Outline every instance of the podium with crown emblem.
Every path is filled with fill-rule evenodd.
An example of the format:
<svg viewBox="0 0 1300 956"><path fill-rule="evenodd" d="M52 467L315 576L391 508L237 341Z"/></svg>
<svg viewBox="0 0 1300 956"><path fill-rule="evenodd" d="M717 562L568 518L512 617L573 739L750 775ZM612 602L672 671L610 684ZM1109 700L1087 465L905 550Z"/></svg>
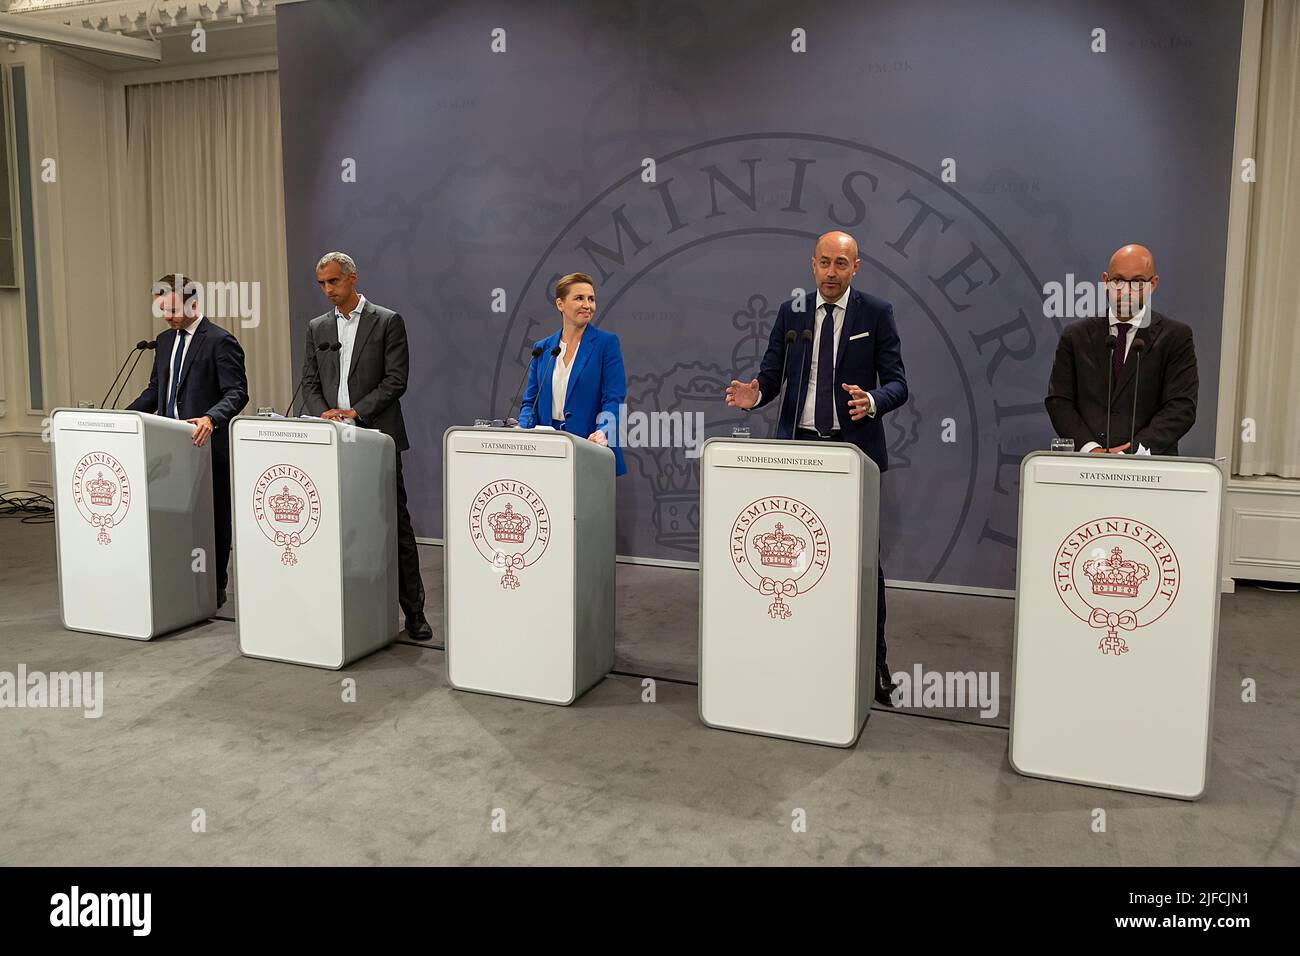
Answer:
<svg viewBox="0 0 1300 956"><path fill-rule="evenodd" d="M54 410L51 423L60 614L67 629L144 640L211 618L216 609L211 447L194 447L191 424L141 412L66 408Z"/></svg>
<svg viewBox="0 0 1300 956"><path fill-rule="evenodd" d="M880 473L876 465L851 443L712 438L705 441L701 461L699 702L701 719L707 726L842 747L853 746L867 720L874 694Z"/></svg>
<svg viewBox="0 0 1300 956"><path fill-rule="evenodd" d="M1023 775L1186 799L1199 799L1207 785L1217 648L1221 509L1224 483L1220 465L1207 459L1034 452L1022 461L1011 725L1009 755L1012 766Z"/></svg>
<svg viewBox="0 0 1300 956"><path fill-rule="evenodd" d="M610 672L614 659L615 505L613 452L586 439L550 429L505 429L476 426L449 428L444 436L445 635L448 682L456 689L564 705L571 703Z"/></svg>
<svg viewBox="0 0 1300 956"><path fill-rule="evenodd" d="M237 632L240 650L245 656L338 669L390 643L397 634L396 448L392 439L379 431L317 419L239 416L231 424L232 499L235 577L238 594Z"/></svg>

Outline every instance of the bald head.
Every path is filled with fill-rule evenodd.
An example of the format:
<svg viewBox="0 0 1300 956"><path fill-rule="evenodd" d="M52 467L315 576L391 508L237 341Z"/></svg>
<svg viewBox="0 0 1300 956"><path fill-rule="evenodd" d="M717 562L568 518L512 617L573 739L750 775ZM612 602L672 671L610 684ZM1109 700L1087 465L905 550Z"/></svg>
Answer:
<svg viewBox="0 0 1300 956"><path fill-rule="evenodd" d="M1147 247L1137 244L1128 244L1117 250L1111 257L1107 271L1111 276L1129 278L1154 276L1155 272L1154 257Z"/></svg>
<svg viewBox="0 0 1300 956"><path fill-rule="evenodd" d="M834 257L843 252L851 261L858 260L858 247L855 239L847 233L842 231L831 231L819 236L814 248L814 258L824 254Z"/></svg>
<svg viewBox="0 0 1300 956"><path fill-rule="evenodd" d="M1117 317L1127 320L1138 314L1147 303L1158 283L1153 254L1147 247L1137 244L1128 244L1115 251L1102 278L1106 286L1110 303Z"/></svg>
<svg viewBox="0 0 1300 956"><path fill-rule="evenodd" d="M853 237L845 232L833 231L821 235L815 245L812 263L817 287L826 301L838 301L846 292L859 267L858 246Z"/></svg>

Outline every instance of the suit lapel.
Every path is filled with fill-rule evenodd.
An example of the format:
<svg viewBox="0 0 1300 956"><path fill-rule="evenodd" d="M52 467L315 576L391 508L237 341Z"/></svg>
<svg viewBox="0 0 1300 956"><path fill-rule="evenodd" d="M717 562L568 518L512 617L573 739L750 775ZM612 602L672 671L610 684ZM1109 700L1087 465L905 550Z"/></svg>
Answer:
<svg viewBox="0 0 1300 956"><path fill-rule="evenodd" d="M594 330L588 328L584 333L573 361L573 366L570 372L568 389L564 400L567 406L569 396L573 394L575 384L583 372L596 346L596 339L592 334ZM557 357L557 361L562 360L563 354Z"/></svg>
<svg viewBox="0 0 1300 956"><path fill-rule="evenodd" d="M323 395L329 407L336 407L339 385L340 353L335 351L317 352L317 367ZM323 323L320 318L313 320L313 342L317 344L330 343L338 340L336 315L332 310L324 318Z"/></svg>
<svg viewBox="0 0 1300 956"><path fill-rule="evenodd" d="M1130 331L1130 340L1140 337L1144 340L1144 352L1149 353L1162 328L1163 322L1162 317L1153 311L1151 321L1148 327L1140 329L1134 329ZM1128 353L1120 375L1115 385L1113 401L1118 399L1121 394L1133 380L1138 366L1138 361L1130 344ZM1107 320L1107 331L1109 328L1109 320Z"/></svg>
<svg viewBox="0 0 1300 956"><path fill-rule="evenodd" d="M200 350L204 346L210 320L204 317L193 334L191 342L185 352L177 388L177 394L178 400L187 380L189 372Z"/></svg>
<svg viewBox="0 0 1300 956"><path fill-rule="evenodd" d="M358 360L367 342L374 330L378 322L378 317L373 305L368 299L358 320L358 327L355 334L353 347L351 351L348 380L350 390L360 364ZM334 319L337 333L337 318Z"/></svg>
<svg viewBox="0 0 1300 956"><path fill-rule="evenodd" d="M160 333L156 339L157 345L155 352L155 368L159 384L158 395L158 415L166 415L171 384L172 352L177 333L169 328Z"/></svg>
<svg viewBox="0 0 1300 956"><path fill-rule="evenodd" d="M863 310L860 307L857 291L853 290L850 294L845 306L845 315L842 321L840 338L835 355L834 366L837 378L848 343L851 336L859 331L854 325Z"/></svg>

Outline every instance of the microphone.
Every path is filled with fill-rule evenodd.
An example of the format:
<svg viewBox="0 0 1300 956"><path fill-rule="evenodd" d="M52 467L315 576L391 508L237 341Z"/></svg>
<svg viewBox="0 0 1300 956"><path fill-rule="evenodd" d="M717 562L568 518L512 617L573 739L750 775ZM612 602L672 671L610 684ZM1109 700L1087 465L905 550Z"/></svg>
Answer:
<svg viewBox="0 0 1300 956"><path fill-rule="evenodd" d="M153 350L157 348L157 342L156 340L142 342L137 344L138 353L134 362L124 378L119 389L113 400L113 408L115 409L119 400L133 373L140 359L146 350Z"/></svg>
<svg viewBox="0 0 1300 956"><path fill-rule="evenodd" d="M117 385L127 364L136 353L148 347L149 343L144 340L140 340L135 346L124 360L115 378L109 387L100 403L101 409L107 404L109 396L113 393L113 390Z"/></svg>
<svg viewBox="0 0 1300 956"><path fill-rule="evenodd" d="M794 419L792 423L791 439L795 436L798 428L803 377L803 356L814 337L812 329L804 328L801 334L801 346L799 354L799 375L796 388L795 397Z"/></svg>
<svg viewBox="0 0 1300 956"><path fill-rule="evenodd" d="M792 329L787 331L784 340L778 387L777 403L778 413L778 432L783 412L784 389L787 379L785 373L790 345L796 341L797 335L796 331Z"/></svg>
<svg viewBox="0 0 1300 956"><path fill-rule="evenodd" d="M778 432L783 416L784 387L787 383L786 366L790 346L796 341L797 332L792 329L785 334L783 346L777 397L778 419L777 426Z"/></svg>
<svg viewBox="0 0 1300 956"><path fill-rule="evenodd" d="M1140 362L1142 353L1145 347L1144 339L1135 337L1131 347L1136 356L1135 364L1134 390L1130 429L1130 454L1137 454L1137 448L1135 432L1136 410L1140 380Z"/></svg>
<svg viewBox="0 0 1300 956"><path fill-rule="evenodd" d="M295 402L302 387L303 380L301 377L292 397L284 417L291 417L294 402ZM342 348L339 342L333 343L323 342L317 345L318 352L329 351L337 351Z"/></svg>
<svg viewBox="0 0 1300 956"><path fill-rule="evenodd" d="M1104 435L1104 450L1108 452L1111 447L1111 406L1114 377L1114 369L1113 354L1118 342L1116 334L1110 333L1106 339L1107 351L1108 380L1107 403L1107 420Z"/></svg>
<svg viewBox="0 0 1300 956"><path fill-rule="evenodd" d="M506 422L509 423L510 419L510 415L519 399L533 361L540 357L543 351L540 346L536 346L531 351L531 358L524 371L524 375L521 379L515 395L507 409L507 415ZM541 384L539 379L539 394Z"/></svg>
<svg viewBox="0 0 1300 956"><path fill-rule="evenodd" d="M543 384L546 380L546 375L550 373L548 371L539 377L539 384L537 394L534 399L533 410L533 426L539 425L538 414L538 404L540 400ZM552 361L562 352L562 346L557 344L549 353L549 357Z"/></svg>

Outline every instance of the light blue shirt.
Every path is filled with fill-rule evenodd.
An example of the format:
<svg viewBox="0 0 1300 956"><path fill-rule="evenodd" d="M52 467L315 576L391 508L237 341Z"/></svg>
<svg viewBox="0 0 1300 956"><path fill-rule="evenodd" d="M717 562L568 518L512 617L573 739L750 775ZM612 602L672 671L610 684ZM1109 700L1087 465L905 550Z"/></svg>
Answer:
<svg viewBox="0 0 1300 956"><path fill-rule="evenodd" d="M341 344L340 357L340 379L337 409L352 409L348 387L348 379L352 357L352 352L361 313L366 302L364 295L360 295L356 306L346 317L336 308L335 313L338 335L338 340Z"/></svg>

